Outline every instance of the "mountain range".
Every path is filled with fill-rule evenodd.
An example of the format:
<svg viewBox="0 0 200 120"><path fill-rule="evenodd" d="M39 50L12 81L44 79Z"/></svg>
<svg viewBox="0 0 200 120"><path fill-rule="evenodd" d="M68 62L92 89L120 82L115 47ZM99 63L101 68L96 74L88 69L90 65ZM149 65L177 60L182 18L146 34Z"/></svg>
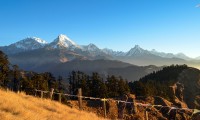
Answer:
<svg viewBox="0 0 200 120"><path fill-rule="evenodd" d="M154 71L163 68L155 66L161 66L175 64L186 64L193 67L200 68L200 60L191 58L181 53L176 54L160 52L153 50L149 51L142 48L138 45L136 45L127 52L118 51L114 51L108 48L102 49L98 48L95 44L90 43L89 45L80 45L75 42L65 35L61 34L54 40L50 43L47 43L46 41L36 37L29 37L7 46L1 46L0 49L1 50L8 55L8 57L12 64L17 64L21 68L27 70L32 70L42 72L49 71L54 73L57 75L61 74L64 75L64 73L69 72L72 70L81 70L87 72L99 72L105 75L113 74L117 75L121 75L127 79L133 79L135 80L142 76ZM140 69L141 75L131 75L139 69ZM134 71L130 71L130 68L134 69ZM148 67L140 67L142 66L150 66Z"/></svg>
<svg viewBox="0 0 200 120"><path fill-rule="evenodd" d="M114 51L111 49L106 48L102 49L99 48L95 45L91 43L88 45L79 45L77 44L68 37L66 35L60 34L55 40L50 43L47 43L46 41L36 37L29 37L12 44L8 46L4 46L0 47L6 54L14 54L27 51L44 48L49 49L65 49L71 51L78 51L87 52L94 56L102 55L106 55L105 54L113 57L120 56L125 56L127 57L134 56L153 55L165 58L178 58L186 60L199 60L200 56L196 58L191 58L182 53L175 54L171 53L159 52L154 49L153 49L150 51L146 50L142 48L138 45L136 45L128 51L126 52L118 51Z"/></svg>

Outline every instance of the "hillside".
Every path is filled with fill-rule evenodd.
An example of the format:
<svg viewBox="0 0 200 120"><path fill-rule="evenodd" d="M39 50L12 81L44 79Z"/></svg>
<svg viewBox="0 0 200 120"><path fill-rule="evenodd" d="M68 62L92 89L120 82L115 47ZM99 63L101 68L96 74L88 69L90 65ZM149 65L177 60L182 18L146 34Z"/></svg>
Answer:
<svg viewBox="0 0 200 120"><path fill-rule="evenodd" d="M180 107L184 107L185 102L189 108L200 108L200 104L199 106L200 101L199 97L200 93L200 70L186 66L187 65L172 65L167 67L166 67L159 71L155 72L152 73L142 78L138 81L137 81L132 84L130 83L133 92L138 96L142 95L149 96L161 96L166 99L170 100L175 105Z"/></svg>
<svg viewBox="0 0 200 120"><path fill-rule="evenodd" d="M95 115L91 113L87 113L79 110L70 108L57 102L52 101L45 99L41 99L30 96L28 96L22 93L18 94L12 92L8 92L1 90L0 91L0 119L3 120L21 120L25 119L32 120L77 120L99 120L103 118L99 118Z"/></svg>

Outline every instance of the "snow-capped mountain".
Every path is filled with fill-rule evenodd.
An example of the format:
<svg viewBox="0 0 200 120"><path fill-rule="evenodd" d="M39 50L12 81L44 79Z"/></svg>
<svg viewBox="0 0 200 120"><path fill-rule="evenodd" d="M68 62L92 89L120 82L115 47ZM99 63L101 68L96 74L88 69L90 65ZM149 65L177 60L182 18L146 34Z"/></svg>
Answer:
<svg viewBox="0 0 200 120"><path fill-rule="evenodd" d="M43 40L39 38L33 37L29 37L20 41L7 46L0 47L0 51L1 50L7 54L10 59L12 56L12 61L21 61L22 56L24 60L28 58L32 58L29 60L32 64L34 59L35 60L35 64L42 63L40 64L46 63L57 62L55 63L63 62L67 62L75 60L97 60L101 59L108 60L117 60L137 65L160 65L181 64L186 64L192 62L194 62L190 60L194 60L181 53L177 54L168 53L160 52L153 50L149 51L142 48L138 45L136 45L131 49L127 52L118 51L114 51L111 49L106 49L108 48L102 49L98 48L95 44L83 45L81 45L77 44L68 37L65 35L61 34L55 39L50 43L48 43ZM198 62L198 59L196 63L195 64ZM24 63L22 60L23 65ZM42 56L43 60L41 58ZM184 61L187 60L189 61Z"/></svg>
<svg viewBox="0 0 200 120"><path fill-rule="evenodd" d="M195 60L200 60L200 56L198 57L196 57Z"/></svg>
<svg viewBox="0 0 200 120"><path fill-rule="evenodd" d="M8 46L1 47L2 50L7 54L13 54L26 51L33 50L37 49L42 48L49 43L47 43L47 42L39 38L35 37L28 37L24 39L12 44Z"/></svg>
<svg viewBox="0 0 200 120"><path fill-rule="evenodd" d="M170 53L159 52L154 49L153 48L150 52L155 55L166 58L171 58L175 57L174 54Z"/></svg>
<svg viewBox="0 0 200 120"><path fill-rule="evenodd" d="M142 48L138 45L135 45L135 47L131 49L127 52L118 51L114 51L111 49L106 48L102 49L99 48L95 45L91 43L92 44L86 45L79 45L77 44L68 37L66 35L60 34L54 41L48 44L47 42L39 38L35 37L29 37L24 39L20 41L7 46L0 47L0 49L4 51L7 54L13 54L26 51L34 50L42 48L61 49L66 51L70 51L75 53L73 54L78 54L84 56L92 56L94 59L94 56L103 56L122 57L141 56L149 56L154 57L156 56L164 58L180 58L186 60L192 60L192 58L190 58L184 54L182 53L175 54L169 53L159 52L154 49L150 51L146 50Z"/></svg>
<svg viewBox="0 0 200 120"><path fill-rule="evenodd" d="M111 49L105 48L101 50L103 51L103 52L109 55L114 56L125 56L127 54L125 52L119 51L115 51Z"/></svg>
<svg viewBox="0 0 200 120"><path fill-rule="evenodd" d="M154 49L153 48L150 52L155 55L165 58L178 58L186 60L190 60L193 59L189 57L182 53L175 54L171 53L169 53L159 52Z"/></svg>
<svg viewBox="0 0 200 120"><path fill-rule="evenodd" d="M37 49L44 47L47 43L47 42L39 38L35 37L29 37L27 38L22 40L16 43L9 45L20 49L28 50L32 50Z"/></svg>
<svg viewBox="0 0 200 120"><path fill-rule="evenodd" d="M88 45L82 45L81 47L83 51L97 52L101 51L97 46L91 43Z"/></svg>
<svg viewBox="0 0 200 120"><path fill-rule="evenodd" d="M55 48L56 49L57 48L68 49L69 50L80 49L80 46L78 45L68 37L66 35L60 34L55 40L48 45L48 47Z"/></svg>
<svg viewBox="0 0 200 120"><path fill-rule="evenodd" d="M129 50L126 54L126 56L136 56L147 55L152 54L148 51L143 49L138 45L135 45L135 47Z"/></svg>
<svg viewBox="0 0 200 120"><path fill-rule="evenodd" d="M182 53L179 53L174 55L178 58L179 58L187 60L191 60L193 59L189 57Z"/></svg>
<svg viewBox="0 0 200 120"><path fill-rule="evenodd" d="M85 53L82 54L88 56L88 58L95 59L109 59L113 58L109 55L105 53L99 48L95 45L91 43L88 45L83 45L81 46L81 50L87 54L83 54ZM82 53L81 51L80 53Z"/></svg>

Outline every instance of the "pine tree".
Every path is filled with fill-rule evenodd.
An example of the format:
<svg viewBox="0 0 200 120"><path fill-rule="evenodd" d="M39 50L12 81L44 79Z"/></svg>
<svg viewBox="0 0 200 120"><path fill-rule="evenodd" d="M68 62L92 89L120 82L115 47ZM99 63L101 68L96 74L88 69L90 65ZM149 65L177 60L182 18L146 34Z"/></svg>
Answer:
<svg viewBox="0 0 200 120"><path fill-rule="evenodd" d="M91 96L96 97L107 97L107 88L104 82L103 81L103 80L98 73L93 73L91 79L91 88L90 86L91 90L90 88L91 93L90 91Z"/></svg>
<svg viewBox="0 0 200 120"><path fill-rule="evenodd" d="M118 88L119 86L118 91L119 95L121 96L125 94L127 94L131 91L129 89L128 82L126 81L124 81L122 77L119 77L120 80L118 82Z"/></svg>
<svg viewBox="0 0 200 120"><path fill-rule="evenodd" d="M53 75L53 74L49 72L45 72L44 75L44 79L47 80L49 92L53 87L54 89L55 91L58 87L58 83L57 85L56 79Z"/></svg>
<svg viewBox="0 0 200 120"><path fill-rule="evenodd" d="M113 74L111 77L109 76L108 75L106 83L108 90L108 96L111 97L118 97L119 95L119 90L118 81L119 81Z"/></svg>
<svg viewBox="0 0 200 120"><path fill-rule="evenodd" d="M10 69L9 68L9 62L7 57L1 50L0 52L0 86L7 87L8 87L8 81L9 83L8 77Z"/></svg>
<svg viewBox="0 0 200 120"><path fill-rule="evenodd" d="M64 88L65 89L63 84L63 80L62 76L59 76L58 79L58 91L60 92L64 92Z"/></svg>
<svg viewBox="0 0 200 120"><path fill-rule="evenodd" d="M20 76L21 78L20 74L19 67L16 65L11 66L13 67L13 90L17 92L18 91L20 90Z"/></svg>

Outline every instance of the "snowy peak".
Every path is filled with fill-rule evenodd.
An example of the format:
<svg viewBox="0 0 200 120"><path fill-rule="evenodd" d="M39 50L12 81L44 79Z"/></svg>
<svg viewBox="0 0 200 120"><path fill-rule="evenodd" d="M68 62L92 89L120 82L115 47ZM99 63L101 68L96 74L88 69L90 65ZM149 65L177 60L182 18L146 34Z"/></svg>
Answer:
<svg viewBox="0 0 200 120"><path fill-rule="evenodd" d="M135 56L136 54L136 56L140 55L138 56L145 54L150 54L150 52L141 48L139 45L135 45L135 47L131 49L129 49L131 50L127 52L126 56Z"/></svg>
<svg viewBox="0 0 200 120"><path fill-rule="evenodd" d="M47 42L39 38L35 37L30 37L26 38L20 41L10 45L12 47L14 47L25 50L31 50L38 49L44 47L47 43Z"/></svg>
<svg viewBox="0 0 200 120"><path fill-rule="evenodd" d="M95 45L91 43L88 45L82 46L82 50L85 51L89 51L93 52L96 51L100 51L100 49Z"/></svg>
<svg viewBox="0 0 200 120"><path fill-rule="evenodd" d="M102 49L103 52L109 55L114 56L125 56L126 53L121 51L114 51L111 49L106 48Z"/></svg>
<svg viewBox="0 0 200 120"><path fill-rule="evenodd" d="M187 60L191 60L191 58L182 53L179 53L174 55L178 58L179 58Z"/></svg>
<svg viewBox="0 0 200 120"><path fill-rule="evenodd" d="M66 35L60 34L51 44L50 42L50 46L54 48L62 48L73 49L80 48L79 45L78 45L68 37Z"/></svg>
<svg viewBox="0 0 200 120"><path fill-rule="evenodd" d="M70 45L75 45L77 44L68 37L66 35L60 34L55 41L57 41L59 45L60 44L65 45L65 46Z"/></svg>
<svg viewBox="0 0 200 120"><path fill-rule="evenodd" d="M150 53L155 55L158 56L166 58L174 58L176 56L174 54L170 53L158 52L157 50L153 49L150 51L149 50Z"/></svg>
<svg viewBox="0 0 200 120"><path fill-rule="evenodd" d="M175 54L171 53L159 52L154 49L153 49L149 52L152 52L150 53L164 58L178 58L186 60L190 60L193 59L189 57L182 53Z"/></svg>
<svg viewBox="0 0 200 120"><path fill-rule="evenodd" d="M44 44L48 44L46 41L36 37L32 37L32 39L33 39L39 43L42 44L46 45Z"/></svg>
<svg viewBox="0 0 200 120"><path fill-rule="evenodd" d="M200 56L198 57L196 57L195 60L200 60Z"/></svg>

